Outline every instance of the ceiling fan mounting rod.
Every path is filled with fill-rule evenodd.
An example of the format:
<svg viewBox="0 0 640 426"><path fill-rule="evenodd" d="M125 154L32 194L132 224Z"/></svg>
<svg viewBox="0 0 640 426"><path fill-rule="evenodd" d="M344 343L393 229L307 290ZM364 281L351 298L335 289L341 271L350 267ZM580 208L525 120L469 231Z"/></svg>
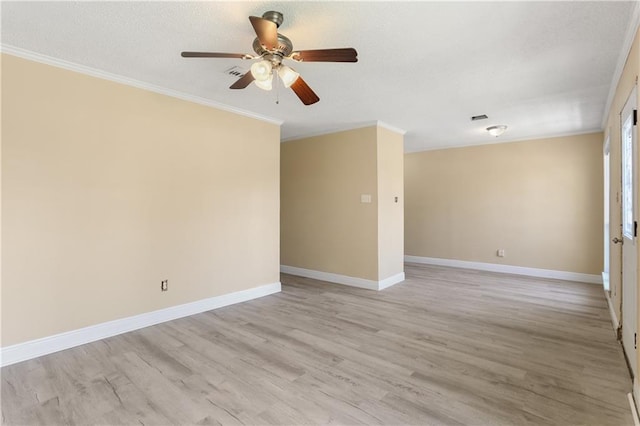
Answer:
<svg viewBox="0 0 640 426"><path fill-rule="evenodd" d="M283 15L281 12L273 11L266 11L268 12L263 13L262 18L270 21L275 23L278 28L279 28L283 21Z"/></svg>

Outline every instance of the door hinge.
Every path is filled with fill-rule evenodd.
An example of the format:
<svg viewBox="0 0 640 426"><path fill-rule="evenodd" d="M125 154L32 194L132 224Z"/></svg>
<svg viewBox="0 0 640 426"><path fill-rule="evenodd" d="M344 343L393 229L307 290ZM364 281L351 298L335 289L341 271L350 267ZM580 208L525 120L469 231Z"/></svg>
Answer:
<svg viewBox="0 0 640 426"><path fill-rule="evenodd" d="M637 237L637 233L638 223L637 221L634 221L634 237Z"/></svg>
<svg viewBox="0 0 640 426"><path fill-rule="evenodd" d="M634 333L634 349L637 349L637 333Z"/></svg>
<svg viewBox="0 0 640 426"><path fill-rule="evenodd" d="M635 108L633 111L633 124L634 126L637 125L637 111Z"/></svg>

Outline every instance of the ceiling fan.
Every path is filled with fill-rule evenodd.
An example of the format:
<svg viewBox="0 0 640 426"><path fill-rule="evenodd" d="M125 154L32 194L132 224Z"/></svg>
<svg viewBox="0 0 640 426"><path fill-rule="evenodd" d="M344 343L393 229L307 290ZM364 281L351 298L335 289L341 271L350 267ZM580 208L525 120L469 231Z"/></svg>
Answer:
<svg viewBox="0 0 640 426"><path fill-rule="evenodd" d="M229 88L234 89L243 89L253 82L257 86L264 90L271 90L275 79L280 79L285 87L290 87L305 105L310 105L318 102L319 98L297 72L283 63L284 59L300 62L357 62L357 51L353 48L322 49L294 51L291 40L277 31L283 21L283 14L276 11L267 11L260 17L250 16L249 19L257 36L252 46L257 56L237 53L197 52L182 52L181 56L187 58L234 58L248 60L261 59L251 65L251 69Z"/></svg>

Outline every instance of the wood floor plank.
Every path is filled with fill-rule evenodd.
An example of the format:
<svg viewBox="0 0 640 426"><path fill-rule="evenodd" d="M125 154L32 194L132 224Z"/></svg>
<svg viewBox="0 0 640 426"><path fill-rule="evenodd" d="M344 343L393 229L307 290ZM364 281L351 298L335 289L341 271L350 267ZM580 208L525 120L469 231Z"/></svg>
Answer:
<svg viewBox="0 0 640 426"><path fill-rule="evenodd" d="M2 424L95 424L120 425L187 424L210 425L262 424L343 424L552 425L633 425L626 395L632 387L620 345L615 338L602 288L588 284L441 267L407 264L405 282L378 292L338 285L282 274L282 293L158 325L3 368L2 372Z"/></svg>

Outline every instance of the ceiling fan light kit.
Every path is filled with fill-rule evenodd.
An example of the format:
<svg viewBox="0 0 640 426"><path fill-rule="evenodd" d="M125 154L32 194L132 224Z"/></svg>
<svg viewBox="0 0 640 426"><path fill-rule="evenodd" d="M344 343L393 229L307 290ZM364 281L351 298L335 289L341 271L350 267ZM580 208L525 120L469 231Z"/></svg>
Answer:
<svg viewBox="0 0 640 426"><path fill-rule="evenodd" d="M280 65L278 70L278 74L285 87L288 88L299 78L300 74L291 68L285 65Z"/></svg>
<svg viewBox="0 0 640 426"><path fill-rule="evenodd" d="M282 13L275 11L267 11L260 17L250 16L249 20L257 36L254 41L252 47L257 56L235 53L203 52L182 52L180 56L188 58L234 58L248 60L260 60L252 65L250 71L245 74L229 88L234 89L244 89L253 82L258 87L264 90L271 90L273 86L274 74L276 73L285 88L291 88L301 101L307 106L318 102L319 98L296 71L284 64L283 59L299 62L357 62L357 51L352 48L324 49L294 51L292 41L277 31L283 21Z"/></svg>
<svg viewBox="0 0 640 426"><path fill-rule="evenodd" d="M290 88L293 83L301 76L293 69L285 65L279 64L274 67L268 60L263 60L252 64L250 72L254 79L254 82L256 86L264 90L271 90L273 85L274 69L275 69L285 88Z"/></svg>
<svg viewBox="0 0 640 426"><path fill-rule="evenodd" d="M264 61L255 62L251 67L251 73L256 81L264 81L272 77L271 73L272 71L272 66L269 61L263 60Z"/></svg>
<svg viewBox="0 0 640 426"><path fill-rule="evenodd" d="M272 90L273 86L273 82L272 78L268 78L264 80L254 80L254 84L258 87L263 90L268 91Z"/></svg>
<svg viewBox="0 0 640 426"><path fill-rule="evenodd" d="M487 132L493 136L498 137L504 133L506 131L507 127L506 125L495 125L486 128Z"/></svg>

